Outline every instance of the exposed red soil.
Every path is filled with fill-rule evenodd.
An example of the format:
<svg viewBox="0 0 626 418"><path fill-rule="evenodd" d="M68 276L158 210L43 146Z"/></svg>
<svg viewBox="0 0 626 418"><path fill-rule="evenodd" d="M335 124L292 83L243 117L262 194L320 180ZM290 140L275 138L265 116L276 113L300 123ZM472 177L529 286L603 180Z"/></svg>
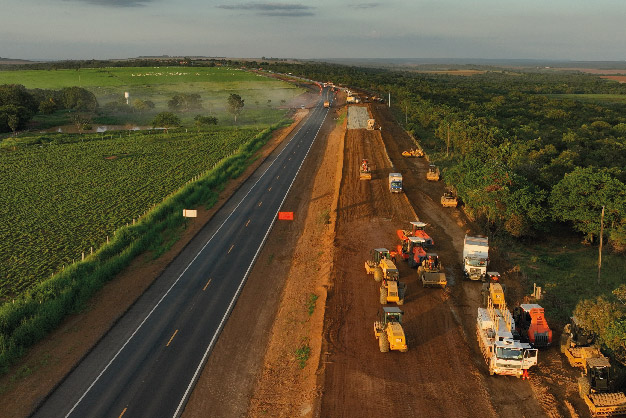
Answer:
<svg viewBox="0 0 626 418"><path fill-rule="evenodd" d="M616 75L614 76L602 76L599 78L614 80L614 81L618 81L620 83L626 83L626 76L622 75L618 76Z"/></svg>

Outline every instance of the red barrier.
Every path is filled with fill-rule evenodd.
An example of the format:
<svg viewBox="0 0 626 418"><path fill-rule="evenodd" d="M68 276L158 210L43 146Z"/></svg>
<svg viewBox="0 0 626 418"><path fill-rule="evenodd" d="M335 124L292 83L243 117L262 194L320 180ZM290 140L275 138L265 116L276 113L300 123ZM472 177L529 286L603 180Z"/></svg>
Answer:
<svg viewBox="0 0 626 418"><path fill-rule="evenodd" d="M292 212L279 212L278 215L278 219L281 220L294 220L294 213Z"/></svg>

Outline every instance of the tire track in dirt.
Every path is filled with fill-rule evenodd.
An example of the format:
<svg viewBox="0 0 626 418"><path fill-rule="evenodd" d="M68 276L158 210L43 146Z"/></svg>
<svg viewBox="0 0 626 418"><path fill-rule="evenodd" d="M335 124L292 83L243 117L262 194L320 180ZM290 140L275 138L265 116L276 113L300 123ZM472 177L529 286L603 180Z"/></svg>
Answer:
<svg viewBox="0 0 626 418"><path fill-rule="evenodd" d="M324 335L325 341L326 362L320 417L354 416L428 416L471 417L476 416L497 417L480 382L480 375L472 364L472 357L459 326L447 304L448 293L439 289L424 289L418 282L416 272L403 263L399 265L401 280L407 283L407 295L404 307L404 327L409 347L409 353L390 352L386 354L380 353L373 332L373 323L377 318L380 307L378 300L378 286L371 277L366 275L363 266L372 248L385 246L389 248L397 243L395 229L406 228L415 215L403 194L392 194L388 191L387 177L390 170L379 131L351 130L345 136L344 157L344 175L339 196L337 230L335 242L336 254L332 276L332 289L328 292ZM372 181L359 181L358 166L362 158L368 158L374 169Z"/></svg>
<svg viewBox="0 0 626 418"><path fill-rule="evenodd" d="M402 150L411 148L415 144L402 128L394 122L387 108L376 104L371 108L373 117L382 124L383 139L392 160L399 172L412 174L406 176L405 185L406 194L421 220L427 222L435 239L435 251L439 254L443 261L451 285L449 306L451 311L455 312L456 322L464 331L467 349L470 356L470 362L480 384L480 388L474 388L487 395L488 401L499 416L514 417L522 417L561 416L547 396L536 396L536 392L544 393L534 383L504 376L489 377L476 340L475 333L476 310L480 305L480 283L463 281L461 266L464 233L471 233L474 227L461 210L442 208L438 201L444 190L443 182L429 182L425 180L428 163L427 159L415 158L403 158L401 154Z"/></svg>

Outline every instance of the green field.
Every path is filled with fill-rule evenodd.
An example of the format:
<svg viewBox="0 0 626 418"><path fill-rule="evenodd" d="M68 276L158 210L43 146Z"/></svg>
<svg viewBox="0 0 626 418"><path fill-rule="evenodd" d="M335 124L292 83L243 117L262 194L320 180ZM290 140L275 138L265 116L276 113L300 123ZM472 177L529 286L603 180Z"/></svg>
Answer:
<svg viewBox="0 0 626 418"><path fill-rule="evenodd" d="M243 112L238 120L238 124L272 124L281 119L284 114L284 109L294 97L302 93L302 89L291 84L238 69L222 67L131 67L129 68L101 68L70 70L34 70L0 71L0 84L20 84L29 89L51 89L56 90L66 87L79 86L87 89L94 93L102 110L94 118L94 123L121 125L128 123L143 125L149 125L155 113L167 110L167 102L176 94L195 93L201 96L204 108L183 116L183 122L190 124L194 114L209 114L217 116L221 125L233 124L233 119L226 111L225 107L228 96L232 93L238 94L246 101ZM102 109L107 103L124 99L124 92L129 92L131 104L134 99L151 100L156 106L153 111L145 113L108 113ZM55 125L68 123L68 119L57 114L49 116L39 115L33 120L42 128L47 128Z"/></svg>
<svg viewBox="0 0 626 418"><path fill-rule="evenodd" d="M81 253L100 246L118 228L138 217L195 176L204 172L259 133L259 129L247 128L242 129L222 128L210 132L157 134L140 133L109 136L102 140L100 134L80 137L56 134L35 138L40 144L0 149L0 261L0 297L12 296L59 271L61 267L81 258Z"/></svg>

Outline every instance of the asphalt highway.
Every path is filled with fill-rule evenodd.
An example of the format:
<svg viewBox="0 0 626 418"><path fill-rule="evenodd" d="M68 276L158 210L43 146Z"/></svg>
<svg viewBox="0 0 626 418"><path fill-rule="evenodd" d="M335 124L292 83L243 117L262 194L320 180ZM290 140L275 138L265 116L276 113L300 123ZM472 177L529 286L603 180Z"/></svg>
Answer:
<svg viewBox="0 0 626 418"><path fill-rule="evenodd" d="M179 417L236 301L238 296L301 166L315 140L328 112L322 101L332 98L332 93L323 88L320 99L288 143L275 151L234 195L155 282L57 387L38 408L32 417Z"/></svg>

